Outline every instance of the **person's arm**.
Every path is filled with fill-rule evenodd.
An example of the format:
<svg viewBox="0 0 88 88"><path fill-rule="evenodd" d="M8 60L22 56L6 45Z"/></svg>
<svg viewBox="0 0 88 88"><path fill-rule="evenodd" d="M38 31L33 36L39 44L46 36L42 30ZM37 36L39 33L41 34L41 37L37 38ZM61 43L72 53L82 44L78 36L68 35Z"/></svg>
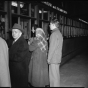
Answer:
<svg viewBox="0 0 88 88"><path fill-rule="evenodd" d="M33 51L38 47L37 40L34 40L29 46L29 51Z"/></svg>
<svg viewBox="0 0 88 88"><path fill-rule="evenodd" d="M30 38L28 41L28 45L29 45L33 42L33 38Z"/></svg>
<svg viewBox="0 0 88 88"><path fill-rule="evenodd" d="M54 53L57 46L57 36L54 32L54 34L52 34L50 40L51 38L50 43L48 55L48 63L50 63L50 61Z"/></svg>

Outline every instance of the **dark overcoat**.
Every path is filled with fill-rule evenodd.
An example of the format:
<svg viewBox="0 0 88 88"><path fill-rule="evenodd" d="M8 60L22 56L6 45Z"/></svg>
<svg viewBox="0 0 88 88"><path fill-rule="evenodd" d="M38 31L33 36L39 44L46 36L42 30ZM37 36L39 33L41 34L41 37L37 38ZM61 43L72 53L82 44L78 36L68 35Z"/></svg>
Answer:
<svg viewBox="0 0 88 88"><path fill-rule="evenodd" d="M23 37L22 35L11 47L9 51L9 55L10 61L9 65L10 69L11 81L12 87L27 87L28 85L28 73L29 69L28 68L30 60L30 54L28 45L26 41Z"/></svg>

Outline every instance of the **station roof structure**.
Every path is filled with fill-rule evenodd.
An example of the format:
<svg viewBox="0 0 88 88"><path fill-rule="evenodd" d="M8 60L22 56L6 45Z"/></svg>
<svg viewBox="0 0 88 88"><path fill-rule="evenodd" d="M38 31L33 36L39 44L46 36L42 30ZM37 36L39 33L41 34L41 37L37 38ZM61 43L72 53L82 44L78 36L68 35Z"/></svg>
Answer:
<svg viewBox="0 0 88 88"><path fill-rule="evenodd" d="M57 1L53 0L52 1L50 0L47 1L53 4L53 5L58 6L58 7L63 9L66 10L69 15L69 17L72 17L78 19L80 18L81 19L88 22L88 1L86 0L57 0L59 1L55 0Z"/></svg>

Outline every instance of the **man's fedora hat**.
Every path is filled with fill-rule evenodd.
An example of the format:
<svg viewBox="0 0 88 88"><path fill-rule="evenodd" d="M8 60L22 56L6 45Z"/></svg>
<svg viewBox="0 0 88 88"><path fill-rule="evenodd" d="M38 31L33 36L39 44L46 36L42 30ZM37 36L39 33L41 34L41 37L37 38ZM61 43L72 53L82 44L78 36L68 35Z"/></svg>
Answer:
<svg viewBox="0 0 88 88"><path fill-rule="evenodd" d="M16 23L14 24L12 29L19 29L23 34L24 32L24 31L21 26L22 25Z"/></svg>
<svg viewBox="0 0 88 88"><path fill-rule="evenodd" d="M6 32L9 34L12 34L12 31L10 30Z"/></svg>

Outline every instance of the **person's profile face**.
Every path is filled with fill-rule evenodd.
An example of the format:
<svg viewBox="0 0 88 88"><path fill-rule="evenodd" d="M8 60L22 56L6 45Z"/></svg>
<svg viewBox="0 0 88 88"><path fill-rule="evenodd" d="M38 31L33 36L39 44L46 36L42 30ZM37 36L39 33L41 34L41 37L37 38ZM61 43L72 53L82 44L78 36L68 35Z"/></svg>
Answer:
<svg viewBox="0 0 88 88"><path fill-rule="evenodd" d="M49 27L50 25L50 30L53 30L54 26L53 22L52 24L51 22L50 24Z"/></svg>
<svg viewBox="0 0 88 88"><path fill-rule="evenodd" d="M15 40L16 39L20 36L21 31L18 29L12 29L12 36Z"/></svg>

